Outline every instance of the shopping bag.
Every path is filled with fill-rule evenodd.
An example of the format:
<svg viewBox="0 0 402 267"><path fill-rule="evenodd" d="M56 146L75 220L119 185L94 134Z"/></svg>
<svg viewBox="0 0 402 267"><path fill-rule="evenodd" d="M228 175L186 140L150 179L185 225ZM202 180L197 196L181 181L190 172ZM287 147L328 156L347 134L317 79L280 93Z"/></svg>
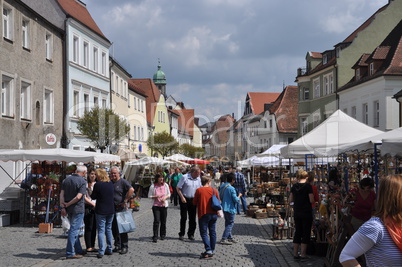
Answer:
<svg viewBox="0 0 402 267"><path fill-rule="evenodd" d="M221 204L219 200L214 193L214 190L212 189L213 192L211 200L211 206L213 210L218 211L222 209L221 206Z"/></svg>
<svg viewBox="0 0 402 267"><path fill-rule="evenodd" d="M135 224L131 210L124 210L126 211L118 212L116 213L116 217L119 233L126 233L135 231L136 227Z"/></svg>

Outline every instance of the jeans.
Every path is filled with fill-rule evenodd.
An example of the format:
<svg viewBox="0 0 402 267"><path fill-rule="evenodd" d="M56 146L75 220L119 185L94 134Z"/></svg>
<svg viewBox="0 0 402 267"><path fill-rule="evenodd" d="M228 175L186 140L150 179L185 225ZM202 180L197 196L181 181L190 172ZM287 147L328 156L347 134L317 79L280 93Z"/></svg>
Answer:
<svg viewBox="0 0 402 267"><path fill-rule="evenodd" d="M216 223L218 216L215 214L204 214L199 220L199 227L200 235L204 244L205 249L206 253L214 253L216 242ZM209 231L209 235L208 237L208 233Z"/></svg>
<svg viewBox="0 0 402 267"><path fill-rule="evenodd" d="M232 229L234 225L235 214L227 213L229 212L224 212L225 225L225 229L222 236L222 239L232 239Z"/></svg>
<svg viewBox="0 0 402 267"><path fill-rule="evenodd" d="M237 205L237 212L239 215L241 211L240 206L242 206L244 214L245 212L246 214L247 208L247 203L245 193L246 192L242 189L244 188L235 188L236 190L237 195L239 195L239 193L242 193L242 197L241 195L240 200L238 204Z"/></svg>
<svg viewBox="0 0 402 267"><path fill-rule="evenodd" d="M119 249L126 248L128 248L128 234L126 233L121 233L120 235L118 228L116 216L114 216L112 224L112 231L114 239L114 246Z"/></svg>
<svg viewBox="0 0 402 267"><path fill-rule="evenodd" d="M68 216L70 223L70 228L68 232L66 251L66 257L70 257L75 255L77 254L81 254L84 252L83 251L79 237L79 230L83 222L84 213L80 213L76 214L72 213L69 213Z"/></svg>
<svg viewBox="0 0 402 267"><path fill-rule="evenodd" d="M96 217L98 236L98 244L99 248L98 252L100 255L104 255L105 251L110 252L112 252L112 243L113 239L112 230L112 224L114 216L114 214L105 215L97 214L96 213ZM106 236L106 246L105 243L105 234Z"/></svg>
<svg viewBox="0 0 402 267"><path fill-rule="evenodd" d="M186 227L187 215L188 214L189 223L189 227L188 232L187 231L188 236L194 236L194 235L196 228L196 207L193 203L193 198L186 198L186 203L182 203L181 199L179 199L180 205L180 217L181 215L180 222L180 231L179 235L184 237Z"/></svg>
<svg viewBox="0 0 402 267"><path fill-rule="evenodd" d="M153 228L153 237L156 238L158 237L159 227L160 229L160 235L161 237L165 237L166 235L166 225L167 211L167 207L165 207L153 206L152 209L154 217Z"/></svg>

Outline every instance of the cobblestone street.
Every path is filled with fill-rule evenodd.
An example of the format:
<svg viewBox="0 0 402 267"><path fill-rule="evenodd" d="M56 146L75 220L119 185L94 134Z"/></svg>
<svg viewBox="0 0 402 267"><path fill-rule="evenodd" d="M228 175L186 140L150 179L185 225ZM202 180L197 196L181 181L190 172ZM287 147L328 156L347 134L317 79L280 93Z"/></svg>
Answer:
<svg viewBox="0 0 402 267"><path fill-rule="evenodd" d="M170 206L168 210L167 235L166 240L153 243L151 239L153 218L150 199L144 198L141 202L141 210L133 213L137 227L136 231L129 234L129 252L123 256L117 253L98 259L95 253L89 253L84 258L75 260L65 260L65 252L66 238L62 236L62 228L55 228L51 234L39 234L36 227L23 227L19 225L13 225L6 227L0 227L1 242L0 266L33 266L37 267L44 266L314 266L323 266L324 258L312 257L312 261L300 263L293 260L291 249L292 244L290 239L272 241L272 219L255 219L241 215L236 216L233 234L241 242L229 246L217 244L214 258L207 259L199 259L199 254L205 250L198 231L198 224L194 242L187 239L181 242L178 238L180 213L178 207ZM217 224L217 238L219 242L224 229L224 220L220 217ZM84 248L84 240L80 239Z"/></svg>

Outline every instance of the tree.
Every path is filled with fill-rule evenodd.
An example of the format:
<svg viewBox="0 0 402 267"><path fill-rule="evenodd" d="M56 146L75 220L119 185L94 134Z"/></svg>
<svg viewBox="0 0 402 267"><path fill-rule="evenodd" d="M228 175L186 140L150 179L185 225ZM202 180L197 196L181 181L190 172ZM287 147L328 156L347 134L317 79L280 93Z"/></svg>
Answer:
<svg viewBox="0 0 402 267"><path fill-rule="evenodd" d="M151 155L154 151L162 155L163 158L170 154L172 153L170 152L177 150L179 146L178 142L175 140L173 136L165 131L163 132L154 134L150 136L149 137L147 141L148 148L151 149Z"/></svg>
<svg viewBox="0 0 402 267"><path fill-rule="evenodd" d="M179 149L180 152L185 155L189 157L196 158L201 158L204 154L205 153L204 149L200 147L196 147L189 144L182 144Z"/></svg>
<svg viewBox="0 0 402 267"><path fill-rule="evenodd" d="M83 117L78 120L77 125L78 130L92 142L96 148L100 149L102 152L114 142L122 140L126 136L130 130L130 128L125 119L120 118L120 116L114 113L113 110L105 108L94 107L92 110L85 112Z"/></svg>

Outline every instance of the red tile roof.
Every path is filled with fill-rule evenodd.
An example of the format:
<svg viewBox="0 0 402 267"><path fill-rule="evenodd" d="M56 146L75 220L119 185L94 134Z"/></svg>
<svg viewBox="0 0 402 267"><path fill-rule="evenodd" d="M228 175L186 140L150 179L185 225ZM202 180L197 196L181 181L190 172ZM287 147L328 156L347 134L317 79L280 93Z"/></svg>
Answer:
<svg viewBox="0 0 402 267"><path fill-rule="evenodd" d="M102 32L96 23L93 19L86 7L84 3L80 3L76 0L58 0L59 4L66 14L72 17L80 22L84 25L86 26L108 41L109 41L106 37Z"/></svg>
<svg viewBox="0 0 402 267"><path fill-rule="evenodd" d="M176 112L180 114L180 116L178 119L179 129L188 133L192 136L194 135L194 109L182 109L180 110L175 110Z"/></svg>
<svg viewBox="0 0 402 267"><path fill-rule="evenodd" d="M280 94L281 93L276 93L258 92L249 92L248 95L250 99L250 103L253 114L257 115L258 114L262 113L264 110L264 104L271 103L272 103L277 99Z"/></svg>
<svg viewBox="0 0 402 267"><path fill-rule="evenodd" d="M140 88L131 80L128 80L128 84L129 88L130 88L134 91L143 96L147 97L147 94Z"/></svg>
<svg viewBox="0 0 402 267"><path fill-rule="evenodd" d="M356 69L360 67L367 67L368 65L366 61L369 58L370 54L364 53L358 60L355 64L355 65L351 67L354 69Z"/></svg>
<svg viewBox="0 0 402 267"><path fill-rule="evenodd" d="M156 108L160 98L161 93L151 79L147 78L145 79L131 79L128 81L133 83L147 95L146 102L147 121L149 125L153 125L153 120L156 112Z"/></svg>
<svg viewBox="0 0 402 267"><path fill-rule="evenodd" d="M277 126L278 131L282 133L297 133L298 129L298 86L287 86L283 91L270 109L270 113L274 113L275 115Z"/></svg>
<svg viewBox="0 0 402 267"><path fill-rule="evenodd" d="M389 52L391 47L389 46L380 46L378 47L377 47L371 57L372 59L377 60L382 60L386 58L388 53Z"/></svg>
<svg viewBox="0 0 402 267"><path fill-rule="evenodd" d="M312 58L319 59L323 58L322 57L322 53L318 52L310 52Z"/></svg>

